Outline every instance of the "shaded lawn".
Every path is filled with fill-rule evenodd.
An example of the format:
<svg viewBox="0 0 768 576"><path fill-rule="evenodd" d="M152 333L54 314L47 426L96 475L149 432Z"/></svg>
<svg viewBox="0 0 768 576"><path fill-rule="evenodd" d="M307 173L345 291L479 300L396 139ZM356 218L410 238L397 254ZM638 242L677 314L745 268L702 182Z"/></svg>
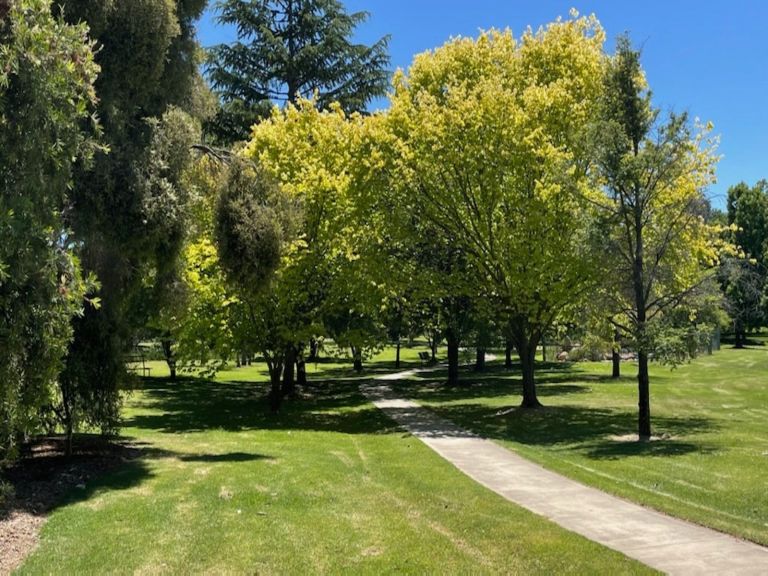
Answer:
<svg viewBox="0 0 768 576"><path fill-rule="evenodd" d="M662 439L649 443L638 443L628 437L636 432L637 409L636 366L624 363L622 380L610 380L611 363L542 364L537 374L542 410L527 411L514 408L520 403L521 385L519 367L507 372L496 362L487 373L475 374L467 371L462 375L464 386L452 389L443 385L443 373L421 373L398 384L403 395L414 398L452 421L482 434L551 469L605 490L680 517L768 545L768 356L767 348L740 350L724 349L712 356L704 356L673 371L657 365L651 368L651 404L653 432Z"/></svg>
<svg viewBox="0 0 768 576"><path fill-rule="evenodd" d="M415 439L401 431L358 392L359 378L346 371L347 381L327 380L319 369L305 399L287 404L282 414L270 417L262 395L267 386L257 367L253 366L226 374L214 382L190 378L174 383L158 378L145 379L143 389L133 393L126 405L124 431L143 450L143 457L127 462L120 470L71 493L67 501L54 512L42 532L42 544L20 569L21 574L239 573L280 574L347 573L353 574L424 573L650 573L645 567L514 506L467 478ZM328 370L343 370L331 364Z"/></svg>

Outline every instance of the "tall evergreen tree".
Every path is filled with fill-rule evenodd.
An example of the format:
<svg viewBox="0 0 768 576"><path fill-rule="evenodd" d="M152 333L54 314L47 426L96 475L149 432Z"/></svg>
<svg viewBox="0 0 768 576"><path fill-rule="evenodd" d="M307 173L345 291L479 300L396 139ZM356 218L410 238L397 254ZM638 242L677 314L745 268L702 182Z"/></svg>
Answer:
<svg viewBox="0 0 768 576"><path fill-rule="evenodd" d="M210 49L207 71L211 83L222 99L222 109L211 126L212 133L225 142L247 139L251 125L264 115L274 103L296 102L299 97L310 98L317 97L317 105L322 108L338 101L346 112L364 111L370 100L385 93L389 84L388 37L383 37L371 46L352 43L351 38L357 26L367 20L368 14L364 12L348 14L339 0L220 0L217 4L219 12L218 23L237 27L238 41L230 45L223 44Z"/></svg>
<svg viewBox="0 0 768 576"><path fill-rule="evenodd" d="M101 284L101 309L89 309L75 323L75 337L62 378L62 388L69 405L69 428L82 421L109 431L115 427L118 416L118 391L125 374L122 357L136 330L146 320L148 296L159 294L173 271L185 228L187 194L181 183L181 174L189 160L191 144L199 139L197 121L184 111L196 112L199 59L193 24L205 6L205 0L134 0L130 1L68 0L63 5L64 17L73 22L87 22L99 47L97 61L102 70L96 85L107 153L96 154L93 166L82 166L76 171L68 222L73 230L85 269L96 274Z"/></svg>

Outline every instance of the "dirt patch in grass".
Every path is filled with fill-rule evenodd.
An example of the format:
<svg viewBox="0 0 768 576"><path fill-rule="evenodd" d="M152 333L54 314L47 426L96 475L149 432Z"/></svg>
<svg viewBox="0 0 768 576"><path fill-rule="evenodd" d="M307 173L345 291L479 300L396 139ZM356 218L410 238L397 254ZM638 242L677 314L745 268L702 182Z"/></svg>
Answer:
<svg viewBox="0 0 768 576"><path fill-rule="evenodd" d="M14 493L0 507L0 575L9 574L20 565L37 544L40 530L45 522L48 513L61 503L71 490L84 489L90 480L119 467L125 460L137 458L141 454L140 450L126 443L111 442L99 437L81 437L76 440L74 456L66 458L63 439L58 438L42 438L26 446L20 459L11 467L2 472L2 480L10 484Z"/></svg>

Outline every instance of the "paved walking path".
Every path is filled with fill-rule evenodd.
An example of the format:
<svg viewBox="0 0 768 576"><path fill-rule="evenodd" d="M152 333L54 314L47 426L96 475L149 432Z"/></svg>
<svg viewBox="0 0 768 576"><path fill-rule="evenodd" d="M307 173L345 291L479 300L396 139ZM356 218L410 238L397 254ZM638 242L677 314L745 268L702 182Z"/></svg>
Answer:
<svg viewBox="0 0 768 576"><path fill-rule="evenodd" d="M378 383L365 386L361 389L377 407L468 476L509 500L570 530L666 573L680 575L719 574L768 576L768 549L712 530L670 517L586 486L549 471L488 440L466 431L413 402L398 397L385 381L405 378L419 370L380 377Z"/></svg>

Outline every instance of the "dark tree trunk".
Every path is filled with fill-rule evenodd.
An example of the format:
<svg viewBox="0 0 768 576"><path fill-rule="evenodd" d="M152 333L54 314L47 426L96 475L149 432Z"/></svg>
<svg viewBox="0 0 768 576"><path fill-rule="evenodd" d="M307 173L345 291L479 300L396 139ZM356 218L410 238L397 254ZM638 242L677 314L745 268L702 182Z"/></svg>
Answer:
<svg viewBox="0 0 768 576"><path fill-rule="evenodd" d="M538 343L537 339L531 339L523 336L517 344L517 348L519 353L522 367L523 383L523 398L521 403L521 407L526 408L538 408L542 406L537 397L537 393L535 383L535 359Z"/></svg>
<svg viewBox="0 0 768 576"><path fill-rule="evenodd" d="M546 348L546 342L544 338L542 337L541 341L542 347L542 360L543 362L547 362Z"/></svg>
<svg viewBox="0 0 768 576"><path fill-rule="evenodd" d="M65 447L65 454L66 458L70 458L73 454L73 418L68 403L65 403Z"/></svg>
<svg viewBox="0 0 768 576"><path fill-rule="evenodd" d="M401 364L401 341L399 337L397 338L396 347L396 353L395 368L400 368Z"/></svg>
<svg viewBox="0 0 768 576"><path fill-rule="evenodd" d="M73 453L73 430L72 421L68 421L66 426L65 433L65 455L68 459L72 457Z"/></svg>
<svg viewBox="0 0 768 576"><path fill-rule="evenodd" d="M296 396L296 392L294 374L294 370L297 357L296 349L292 346L291 346L286 349L285 358L285 363L283 377L282 388L281 393L283 397L289 397L293 398Z"/></svg>
<svg viewBox="0 0 768 576"><path fill-rule="evenodd" d="M647 315L645 289L644 246L642 214L639 208L635 208L635 251L633 267L633 280L635 300L635 305L638 348L638 435L640 440L649 440L651 436L650 403L650 391L648 367L648 354L646 338L646 327Z"/></svg>
<svg viewBox="0 0 768 576"><path fill-rule="evenodd" d="M621 359L620 352L621 348L620 333L617 329L614 333L614 341L612 351L612 379L619 379L621 375L621 370L620 363Z"/></svg>
<svg viewBox="0 0 768 576"><path fill-rule="evenodd" d="M296 361L296 370L297 384L299 388L305 388L307 384L306 365L303 355L304 354L300 352L297 356Z"/></svg>
<svg viewBox="0 0 768 576"><path fill-rule="evenodd" d="M432 363L436 363L436 358L438 343L438 339L436 335L430 342L431 361Z"/></svg>
<svg viewBox="0 0 768 576"><path fill-rule="evenodd" d="M507 339L505 350L505 368L510 369L512 368L512 353L513 345L511 341Z"/></svg>
<svg viewBox="0 0 768 576"><path fill-rule="evenodd" d="M741 323L737 322L734 327L734 347L738 349L743 349L745 344L746 338L746 331Z"/></svg>
<svg viewBox="0 0 768 576"><path fill-rule="evenodd" d="M638 431L640 440L649 440L651 436L650 394L649 389L648 357L647 352L641 349L638 354L638 385L639 399L638 406L639 410Z"/></svg>
<svg viewBox="0 0 768 576"><path fill-rule="evenodd" d="M356 373L361 373L363 369L362 351L355 347L351 347L353 358L353 368Z"/></svg>
<svg viewBox="0 0 768 576"><path fill-rule="evenodd" d="M457 386L459 383L459 341L452 330L448 330L446 334L447 344L448 366L448 386Z"/></svg>
<svg viewBox="0 0 768 576"><path fill-rule="evenodd" d="M60 381L60 389L62 397L62 403L61 410L56 410L56 414L65 431L65 454L67 458L71 457L73 452L73 434L74 422L71 389L67 380L63 378Z"/></svg>
<svg viewBox="0 0 768 576"><path fill-rule="evenodd" d="M272 413L279 413L282 403L283 396L281 390L282 362L276 361L268 361L268 365L270 376L270 390L268 398L269 398L270 409Z"/></svg>
<svg viewBox="0 0 768 576"><path fill-rule="evenodd" d="M170 371L170 380L175 381L177 376L176 369L176 359L173 352L172 345L172 340L167 338L163 338L161 342L162 347L164 354L165 359Z"/></svg>
<svg viewBox="0 0 768 576"><path fill-rule="evenodd" d="M476 354L475 371L479 372L485 370L485 364L486 356L485 349L477 346L476 350Z"/></svg>

